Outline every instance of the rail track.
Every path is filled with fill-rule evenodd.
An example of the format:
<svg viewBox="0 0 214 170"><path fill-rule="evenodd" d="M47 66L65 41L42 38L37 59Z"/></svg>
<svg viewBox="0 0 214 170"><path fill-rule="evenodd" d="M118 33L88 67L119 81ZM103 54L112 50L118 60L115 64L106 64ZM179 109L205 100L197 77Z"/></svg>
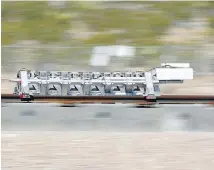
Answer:
<svg viewBox="0 0 214 170"><path fill-rule="evenodd" d="M52 103L71 104L86 103L93 104L97 103L110 104L119 103L130 104L143 105L164 104L209 104L214 106L214 95L207 96L203 95L163 95L158 97L157 97L155 101L146 99L146 97L142 96L34 96L34 100L30 102L33 103ZM21 103L19 96L10 94L2 94L1 97L1 101L7 103Z"/></svg>

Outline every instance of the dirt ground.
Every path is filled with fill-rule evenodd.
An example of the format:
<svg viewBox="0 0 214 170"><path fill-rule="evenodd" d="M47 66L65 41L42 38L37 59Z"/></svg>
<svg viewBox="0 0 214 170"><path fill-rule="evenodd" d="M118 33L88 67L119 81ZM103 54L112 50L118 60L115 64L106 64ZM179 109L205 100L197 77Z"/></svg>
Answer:
<svg viewBox="0 0 214 170"><path fill-rule="evenodd" d="M214 133L138 133L88 132L40 132L33 131L29 132L6 132L2 132L2 169L7 170L39 169L64 170L68 170L72 169L79 170L87 169L98 170L118 169L131 170L157 170L161 169L168 170L213 170L214 164L214 149L213 145L214 139Z"/></svg>
<svg viewBox="0 0 214 170"><path fill-rule="evenodd" d="M171 84L161 85L161 90L162 94L181 94L188 95L186 94L201 95L214 95L214 77L213 75L211 76L195 76L193 80L188 80L183 82L185 83L181 84Z"/></svg>

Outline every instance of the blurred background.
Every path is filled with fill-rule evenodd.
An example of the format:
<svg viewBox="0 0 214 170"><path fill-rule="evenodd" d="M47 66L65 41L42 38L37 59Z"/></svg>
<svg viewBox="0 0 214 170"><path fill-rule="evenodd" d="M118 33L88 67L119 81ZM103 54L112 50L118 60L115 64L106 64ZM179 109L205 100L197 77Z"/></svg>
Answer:
<svg viewBox="0 0 214 170"><path fill-rule="evenodd" d="M14 78L18 70L24 67L29 69L46 70L93 71L100 70L144 70L159 66L161 62L189 62L194 69L196 77L192 80L182 85L166 85L160 90L164 93L175 93L214 94L214 2L124 2L113 2L101 1L97 2L41 1L34 1L12 2L2 1L2 87L1 89L2 93L11 93L14 86L8 83L8 78ZM109 50L114 45L117 52L109 54ZM109 49L103 48L101 51L96 49L97 46L109 46ZM126 55L126 47L131 48L132 52ZM107 61L107 57L111 58Z"/></svg>
<svg viewBox="0 0 214 170"><path fill-rule="evenodd" d="M12 93L14 85L7 80L15 77L18 70L22 68L41 70L97 71L110 70L145 70L160 66L160 62L189 62L195 71L194 80L187 81L183 84L162 85L161 90L162 94L208 94L214 95L214 2L133 2L121 2L107 1L103 2L55 1L24 1L20 2L12 1L2 1L2 46L1 93ZM2 105L2 166L4 170L19 169L67 169L99 169L106 170L111 168L120 170L163 169L167 170L178 169L193 170L191 169L213 170L214 147L212 146L214 141L213 128L214 123L213 108L203 105L165 106L158 108L135 108L131 106L117 105L86 105L79 107L71 107L67 108L44 104L28 104L17 104ZM135 133L149 130L152 133ZM193 133L178 133L181 131L188 131ZM48 129L59 129L55 132ZM85 133L81 129L88 129Z"/></svg>

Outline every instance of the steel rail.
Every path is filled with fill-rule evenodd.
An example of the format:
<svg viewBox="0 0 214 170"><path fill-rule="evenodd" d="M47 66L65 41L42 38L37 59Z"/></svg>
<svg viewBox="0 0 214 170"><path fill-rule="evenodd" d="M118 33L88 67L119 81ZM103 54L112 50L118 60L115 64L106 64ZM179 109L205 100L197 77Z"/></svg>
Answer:
<svg viewBox="0 0 214 170"><path fill-rule="evenodd" d="M210 104L214 105L214 95L167 95L163 95L161 96L157 96L156 100L147 100L145 96L34 96L34 100L31 102L40 103L61 103L65 104L84 103L113 103L131 103L140 105L149 104ZM1 97L2 102L12 103L16 102L21 102L19 96L11 94L2 94Z"/></svg>

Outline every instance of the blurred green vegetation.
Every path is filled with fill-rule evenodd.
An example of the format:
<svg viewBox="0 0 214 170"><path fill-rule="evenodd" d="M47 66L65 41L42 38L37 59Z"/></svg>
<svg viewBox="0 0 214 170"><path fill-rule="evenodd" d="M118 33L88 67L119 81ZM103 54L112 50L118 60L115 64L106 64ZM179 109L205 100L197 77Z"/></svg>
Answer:
<svg viewBox="0 0 214 170"><path fill-rule="evenodd" d="M119 43L137 45L159 45L162 43L159 39L160 36L165 34L170 25L171 25L176 21L188 20L195 13L207 16L209 17L211 32L214 33L214 18L209 16L210 11L213 11L214 7L214 2L210 1L204 2L174 2L172 1L160 2L100 2L97 4L93 2L80 2L76 1L70 2L68 0L63 8L57 8L49 5L47 1L28 1L12 2L2 1L2 45L12 44L20 40L37 40L44 44L56 42L63 44L72 40L85 45L96 44L115 44ZM88 38L80 39L67 36L65 32L76 28L75 34L79 34L79 28L74 23L80 21L84 23L87 31L95 33ZM124 6L144 5L145 9L125 9L113 7L105 8L113 4L123 7Z"/></svg>
<svg viewBox="0 0 214 170"><path fill-rule="evenodd" d="M63 13L58 10L55 10L48 7L47 2L26 2L28 1L22 2L7 2L3 1L2 4L2 44L8 44L13 43L18 40L38 40L44 43L59 41L61 40L62 34L64 30L69 29L70 25L70 16L63 15Z"/></svg>

